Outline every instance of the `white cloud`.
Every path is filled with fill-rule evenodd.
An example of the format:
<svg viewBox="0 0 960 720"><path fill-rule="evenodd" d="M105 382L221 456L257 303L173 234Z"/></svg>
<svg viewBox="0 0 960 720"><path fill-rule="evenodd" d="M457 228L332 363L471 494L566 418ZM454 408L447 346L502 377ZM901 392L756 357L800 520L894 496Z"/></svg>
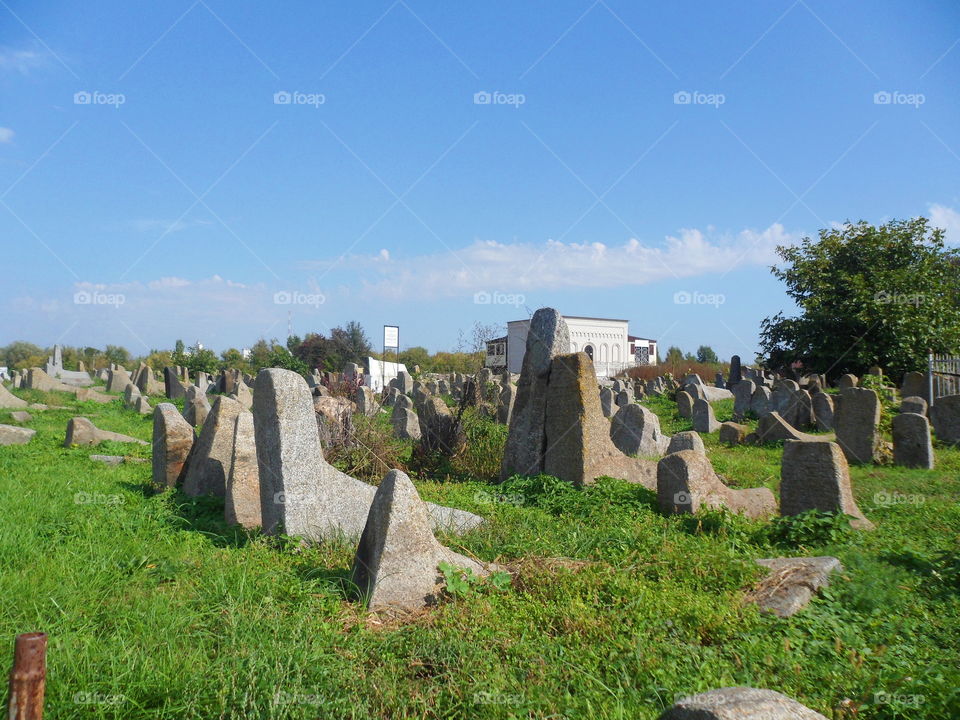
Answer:
<svg viewBox="0 0 960 720"><path fill-rule="evenodd" d="M46 63L46 56L42 53L32 50L20 50L9 48L0 48L0 72L15 71L22 75L27 75L33 69L41 66Z"/></svg>
<svg viewBox="0 0 960 720"><path fill-rule="evenodd" d="M10 128L4 127L0 127L0 143L8 143L12 142L15 132Z"/></svg>
<svg viewBox="0 0 960 720"><path fill-rule="evenodd" d="M952 208L937 204L931 204L929 208L929 212L931 223L935 227L941 228L945 230L945 241L950 244L960 244L960 212Z"/></svg>
<svg viewBox="0 0 960 720"><path fill-rule="evenodd" d="M734 236L716 234L714 230L683 229L675 236L668 236L660 247L645 245L634 237L618 247L598 242L579 244L549 240L542 244L480 241L454 251L402 258L382 249L377 255L350 255L338 262L334 259L309 260L302 263L302 268L329 271L349 269L360 271L365 292L393 298L448 297L490 288L512 291L593 287L602 288L647 284L670 278L684 278L714 273L722 273L744 266L769 265L776 260L774 250L777 245L789 245L799 240L802 235L787 233L781 224L775 224L763 231L745 230Z"/></svg>

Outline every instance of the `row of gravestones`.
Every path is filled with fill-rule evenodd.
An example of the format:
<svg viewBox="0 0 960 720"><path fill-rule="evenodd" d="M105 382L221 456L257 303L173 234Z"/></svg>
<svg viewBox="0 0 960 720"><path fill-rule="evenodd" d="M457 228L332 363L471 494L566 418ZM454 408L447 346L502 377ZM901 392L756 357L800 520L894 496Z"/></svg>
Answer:
<svg viewBox="0 0 960 720"><path fill-rule="evenodd" d="M435 591L439 562L448 562L481 575L488 571L484 565L455 553L439 544L432 533L437 529L459 533L480 525L482 518L467 512L422 502L408 477L396 469L387 474L378 489L342 473L325 461L321 447L311 391L302 377L284 369L263 369L256 378L252 412L227 396L217 397L198 434L170 402L158 405L154 412L153 480L158 490L178 486L189 496L212 495L225 498L225 520L248 527L260 526L268 533L283 533L312 540L343 536L359 540L352 576L371 607L390 606L417 608L429 603Z"/></svg>

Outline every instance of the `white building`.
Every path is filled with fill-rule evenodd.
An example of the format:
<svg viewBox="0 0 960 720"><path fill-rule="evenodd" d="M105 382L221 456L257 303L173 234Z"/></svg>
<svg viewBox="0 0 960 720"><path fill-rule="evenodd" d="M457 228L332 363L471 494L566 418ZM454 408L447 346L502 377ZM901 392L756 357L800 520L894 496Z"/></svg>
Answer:
<svg viewBox="0 0 960 720"><path fill-rule="evenodd" d="M623 370L636 365L655 365L657 356L657 340L629 335L627 320L619 319L564 316L570 335L570 352L584 351L593 360L598 377L612 377ZM512 373L520 373L530 323L529 319L508 322L507 336L488 341L485 365L493 369L507 369Z"/></svg>

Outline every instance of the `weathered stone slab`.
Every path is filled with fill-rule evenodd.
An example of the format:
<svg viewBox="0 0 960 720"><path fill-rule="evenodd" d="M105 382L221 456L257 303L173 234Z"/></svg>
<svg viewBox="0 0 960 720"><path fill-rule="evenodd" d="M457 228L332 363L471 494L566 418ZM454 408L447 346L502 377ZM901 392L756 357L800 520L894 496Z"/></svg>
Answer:
<svg viewBox="0 0 960 720"><path fill-rule="evenodd" d="M87 417L76 417L68 421L64 447L69 447L73 445L96 445L103 441L130 442L145 445L149 443L129 436L97 428Z"/></svg>
<svg viewBox="0 0 960 720"><path fill-rule="evenodd" d="M836 557L822 556L816 557L757 559L756 563L772 571L747 595L747 601L757 604L761 611L771 613L779 617L789 617L805 607L820 588L829 584L829 577L832 572L842 571L842 565Z"/></svg>
<svg viewBox="0 0 960 720"><path fill-rule="evenodd" d="M928 403L924 398L917 396L909 396L903 398L900 407L900 413L914 413L926 416L928 412Z"/></svg>
<svg viewBox="0 0 960 720"><path fill-rule="evenodd" d="M881 410L880 399L872 389L850 387L843 390L841 394L842 400L835 414L834 421L837 442L843 451L848 461L859 463L872 463L877 457L880 443L879 426Z"/></svg>
<svg viewBox="0 0 960 720"><path fill-rule="evenodd" d="M415 411L410 407L404 407L399 405L395 405L391 418L391 423L393 427L394 436L400 439L417 441L421 439L421 432L419 418Z"/></svg>
<svg viewBox="0 0 960 720"><path fill-rule="evenodd" d="M758 418L771 411L771 406L770 402L771 392L769 388L764 385L759 385L754 392L751 401L750 410Z"/></svg>
<svg viewBox="0 0 960 720"><path fill-rule="evenodd" d="M694 431L686 431L675 434L671 437L665 454L670 454L686 450L690 450L705 454L706 452L703 442L698 433Z"/></svg>
<svg viewBox="0 0 960 720"><path fill-rule="evenodd" d="M929 413L938 441L952 445L960 445L960 395L951 395L937 398L931 408Z"/></svg>
<svg viewBox="0 0 960 720"><path fill-rule="evenodd" d="M261 515L261 495L253 418L252 413L244 410L237 415L234 429L233 454L229 474L227 480L224 512L225 520L228 524L236 524L248 529L260 526L262 522Z"/></svg>
<svg viewBox="0 0 960 720"><path fill-rule="evenodd" d="M776 500L768 488L734 489L728 487L719 479L706 455L690 449L670 454L661 459L657 466L657 500L661 511L668 514L696 513L702 506L715 508L723 506L752 518L764 517L776 513Z"/></svg>
<svg viewBox="0 0 960 720"><path fill-rule="evenodd" d="M822 441L810 442L788 440L785 444L781 468L780 501L780 513L785 516L796 515L812 509L824 512L841 512L851 517L851 526L861 529L872 529L873 525L861 512L853 497L847 461L838 443Z"/></svg>
<svg viewBox="0 0 960 720"><path fill-rule="evenodd" d="M693 429L699 433L712 433L718 431L720 427L720 423L715 418L712 407L708 401L704 399L697 399L694 403L692 415Z"/></svg>
<svg viewBox="0 0 960 720"><path fill-rule="evenodd" d="M399 470L391 470L379 485L371 504L352 567L352 580L371 609L384 608L414 610L435 602L442 576L438 569L439 563L446 562L459 568L468 569L477 577L489 574L483 565L440 544L434 537L431 518L409 477Z"/></svg>
<svg viewBox="0 0 960 720"><path fill-rule="evenodd" d="M0 424L0 446L21 445L29 443L32 438L37 432L33 429L12 425Z"/></svg>
<svg viewBox="0 0 960 720"><path fill-rule="evenodd" d="M837 379L837 386L841 391L851 388L859 387L859 379L854 374L846 374Z"/></svg>
<svg viewBox="0 0 960 720"><path fill-rule="evenodd" d="M593 483L598 476L609 476L643 484L652 489L656 483L656 465L652 462L628 457L618 450L610 438L610 423L603 417L596 387L596 376L593 363L584 352L556 356L552 362L545 416L546 442L543 468L544 472L577 485Z"/></svg>
<svg viewBox="0 0 960 720"><path fill-rule="evenodd" d="M499 396L499 401L497 409L497 423L502 424L509 425L512 415L514 407L517 391L516 387L508 382L502 386Z"/></svg>
<svg viewBox="0 0 960 720"><path fill-rule="evenodd" d="M676 400L678 408L678 413L680 417L689 419L693 417L694 402L694 398L688 391L682 390L677 393Z"/></svg>
<svg viewBox="0 0 960 720"><path fill-rule="evenodd" d="M615 411L615 394L611 388L602 388L599 395L601 411L604 417L608 418L612 417Z"/></svg>
<svg viewBox="0 0 960 720"><path fill-rule="evenodd" d="M192 427L203 426L211 411L211 406L206 394L202 392L198 386L191 386L187 392L183 415L185 419Z"/></svg>
<svg viewBox="0 0 960 720"><path fill-rule="evenodd" d="M514 408L503 458L500 477L504 480L515 474L526 475L539 475L544 469L545 416L551 368L554 357L569 351L570 346L569 329L558 311L551 308L541 308L535 312L530 324Z"/></svg>
<svg viewBox="0 0 960 720"><path fill-rule="evenodd" d="M935 463L929 424L925 416L917 413L901 413L893 417L892 427L894 464L900 466L932 470Z"/></svg>
<svg viewBox="0 0 960 720"><path fill-rule="evenodd" d="M734 418L741 421L751 409L751 401L754 393L757 387L753 380L745 379L741 379L733 386L734 402Z"/></svg>
<svg viewBox="0 0 960 720"><path fill-rule="evenodd" d="M107 381L106 392L113 393L120 393L124 392L127 385L131 384L132 380L129 374L125 370L119 369L111 370Z"/></svg>
<svg viewBox="0 0 960 720"><path fill-rule="evenodd" d="M733 422L725 422L720 425L719 434L719 439L721 443L731 446L742 444L749 430L747 426Z"/></svg>
<svg viewBox="0 0 960 720"><path fill-rule="evenodd" d="M253 413L261 492L261 514L264 531L274 533L281 529L288 534L314 540L340 536L359 537L363 531L376 488L340 472L326 462L323 456L309 388L301 376L291 371L274 368L261 370L255 382ZM480 525L483 519L471 513L428 503L427 507L435 528L461 533Z"/></svg>
<svg viewBox="0 0 960 720"><path fill-rule="evenodd" d="M240 404L224 396L218 396L203 426L188 460L183 482L183 492L189 496L212 495L223 498L226 494L226 483L232 466L234 437L237 417L244 410Z"/></svg>
<svg viewBox="0 0 960 720"><path fill-rule="evenodd" d="M2 384L0 384L0 408L15 409L24 408L28 406L28 402L14 395Z"/></svg>
<svg viewBox="0 0 960 720"><path fill-rule="evenodd" d="M183 479L185 472L185 465L195 440L194 430L172 403L159 403L154 411L152 465L152 477L154 487L159 490L176 487Z"/></svg>
<svg viewBox="0 0 960 720"><path fill-rule="evenodd" d="M656 456L663 455L671 439L662 433L657 415L648 409L635 403L630 403L619 408L612 420L610 430L610 437L617 449L627 455Z"/></svg>
<svg viewBox="0 0 960 720"><path fill-rule="evenodd" d="M776 691L747 687L729 687L713 690L684 698L660 715L659 720L828 720L825 716Z"/></svg>
<svg viewBox="0 0 960 720"><path fill-rule="evenodd" d="M920 397L929 403L930 397L929 383L925 373L913 371L905 373L901 385L901 396L905 398L912 397Z"/></svg>
<svg viewBox="0 0 960 720"><path fill-rule="evenodd" d="M834 429L834 418L835 414L833 398L825 392L819 392L812 396L812 406L816 428L823 431L829 431Z"/></svg>
<svg viewBox="0 0 960 720"><path fill-rule="evenodd" d="M760 417L756 433L752 436L760 443L772 443L780 441L792 440L814 442L821 441L825 438L803 433L792 427L777 412L769 412Z"/></svg>

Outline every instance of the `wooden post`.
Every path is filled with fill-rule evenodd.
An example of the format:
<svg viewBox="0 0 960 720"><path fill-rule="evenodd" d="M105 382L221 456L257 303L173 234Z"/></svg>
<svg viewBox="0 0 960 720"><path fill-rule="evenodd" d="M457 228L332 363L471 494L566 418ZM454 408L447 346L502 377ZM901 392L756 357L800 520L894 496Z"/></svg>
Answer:
<svg viewBox="0 0 960 720"><path fill-rule="evenodd" d="M8 716L9 720L42 720L44 700L46 667L45 661L47 634L37 632L18 635L15 641L14 661L9 680L9 695Z"/></svg>

